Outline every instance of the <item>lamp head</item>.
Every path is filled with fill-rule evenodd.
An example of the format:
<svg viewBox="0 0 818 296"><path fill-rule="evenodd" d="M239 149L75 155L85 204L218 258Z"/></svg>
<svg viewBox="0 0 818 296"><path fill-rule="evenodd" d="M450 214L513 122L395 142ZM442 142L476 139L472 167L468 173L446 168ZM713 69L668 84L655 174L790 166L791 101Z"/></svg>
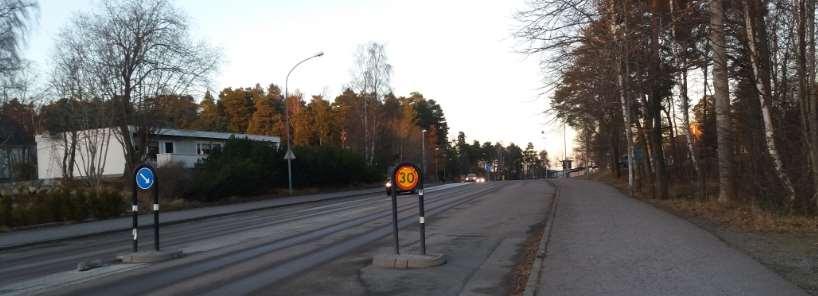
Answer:
<svg viewBox="0 0 818 296"><path fill-rule="evenodd" d="M320 57L324 55L324 54L323 50L322 52L318 52L318 53L313 56L315 57Z"/></svg>

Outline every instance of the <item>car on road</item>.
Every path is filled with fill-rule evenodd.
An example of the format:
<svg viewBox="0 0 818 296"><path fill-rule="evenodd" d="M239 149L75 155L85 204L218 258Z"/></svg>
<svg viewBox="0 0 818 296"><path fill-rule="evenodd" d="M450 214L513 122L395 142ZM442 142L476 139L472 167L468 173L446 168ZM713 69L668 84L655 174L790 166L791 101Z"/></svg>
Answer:
<svg viewBox="0 0 818 296"><path fill-rule="evenodd" d="M469 183L485 183L486 181L485 177L479 176L478 175L474 173L470 173L464 178L464 182Z"/></svg>

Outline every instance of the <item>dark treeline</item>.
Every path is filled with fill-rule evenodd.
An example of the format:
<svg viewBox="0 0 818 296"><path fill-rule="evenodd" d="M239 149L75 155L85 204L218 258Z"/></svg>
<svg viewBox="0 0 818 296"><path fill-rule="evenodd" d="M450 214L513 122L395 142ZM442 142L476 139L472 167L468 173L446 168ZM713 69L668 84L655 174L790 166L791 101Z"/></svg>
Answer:
<svg viewBox="0 0 818 296"><path fill-rule="evenodd" d="M516 36L528 42L527 52L541 54L545 71L554 78L550 112L577 130L580 158L603 166L618 177L631 178L632 190L647 190L656 198L668 198L672 187L679 185L694 189L689 195L804 213L818 213L818 115L815 76L815 0L744 0L736 1L706 0L601 1L543 0L531 2L531 6L517 15L522 25Z"/></svg>

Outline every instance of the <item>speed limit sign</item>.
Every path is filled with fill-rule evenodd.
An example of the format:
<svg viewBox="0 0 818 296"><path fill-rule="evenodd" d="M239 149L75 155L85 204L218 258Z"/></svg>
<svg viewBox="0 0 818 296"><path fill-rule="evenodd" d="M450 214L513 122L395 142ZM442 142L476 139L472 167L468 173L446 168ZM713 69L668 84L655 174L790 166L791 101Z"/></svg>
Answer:
<svg viewBox="0 0 818 296"><path fill-rule="evenodd" d="M421 173L420 169L416 166L410 163L402 163L395 168L392 178L398 191L414 191L418 186L420 182L421 178Z"/></svg>

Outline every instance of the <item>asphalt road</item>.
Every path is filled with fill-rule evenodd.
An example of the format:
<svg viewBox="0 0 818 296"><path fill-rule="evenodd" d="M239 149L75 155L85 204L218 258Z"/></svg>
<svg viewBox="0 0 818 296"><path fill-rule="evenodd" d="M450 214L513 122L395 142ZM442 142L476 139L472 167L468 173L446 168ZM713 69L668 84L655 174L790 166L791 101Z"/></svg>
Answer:
<svg viewBox="0 0 818 296"><path fill-rule="evenodd" d="M391 204L385 194L379 193L348 199L250 212L162 227L162 249L182 249L187 255L180 259L153 265L127 264L113 264L86 272L73 271L78 262L99 259L109 262L115 255L130 252L130 233L116 233L48 243L3 251L0 255L0 294L25 294L140 295L149 293L154 295L207 294L217 295L250 293L283 279L305 271L391 234ZM504 186L501 182L426 189L426 216L433 216L495 191ZM403 226L416 223L417 205L415 196L401 196L399 200L399 216ZM145 232L140 243L142 250L150 249L153 243Z"/></svg>

